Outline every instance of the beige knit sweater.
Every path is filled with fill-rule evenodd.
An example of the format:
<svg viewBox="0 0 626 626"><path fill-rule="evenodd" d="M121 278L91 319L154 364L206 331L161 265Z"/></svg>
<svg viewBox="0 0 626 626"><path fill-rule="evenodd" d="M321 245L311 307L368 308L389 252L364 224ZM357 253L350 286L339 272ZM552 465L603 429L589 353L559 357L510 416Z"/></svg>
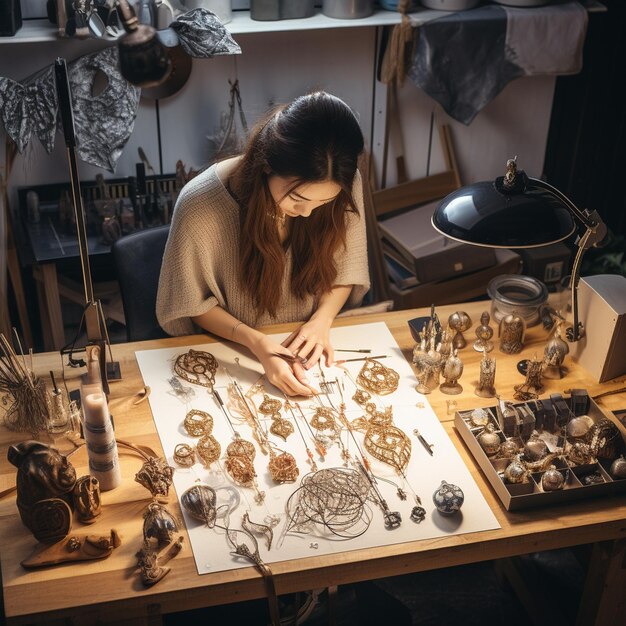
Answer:
<svg viewBox="0 0 626 626"><path fill-rule="evenodd" d="M300 299L291 292L290 283L292 261L290 248L286 253L286 267L284 275L275 279L281 281L282 289L275 319L266 313L259 315L250 294L240 288L238 278L239 225L239 207L220 179L214 165L190 181L181 192L174 211L160 275L156 309L157 317L162 328L171 335L183 335L200 331L190 318L206 312L218 304L236 318L253 327L276 323L306 321L315 310L318 298L310 296ZM345 308L357 307L370 286L368 268L362 182L358 172L353 185L353 196L360 214L346 213L347 227L346 248L338 250L335 259L338 271L336 285L354 285Z"/></svg>

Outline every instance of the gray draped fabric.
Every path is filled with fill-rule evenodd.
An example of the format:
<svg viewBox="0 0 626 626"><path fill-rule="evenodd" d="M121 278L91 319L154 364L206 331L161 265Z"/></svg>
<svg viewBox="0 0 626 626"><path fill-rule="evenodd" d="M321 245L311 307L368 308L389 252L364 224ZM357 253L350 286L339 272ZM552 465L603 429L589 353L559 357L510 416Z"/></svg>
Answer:
<svg viewBox="0 0 626 626"><path fill-rule="evenodd" d="M140 93L139 89L128 83L121 75L118 68L118 52L115 46L80 58L68 64L68 76L72 95L78 156L84 161L113 172L120 155L133 130ZM57 125L62 132L62 126L57 114L58 106L54 74L54 68L50 66L30 80L20 83L7 78L0 78L0 113L6 132L16 144L20 153L24 152L33 135L37 136L47 152L53 151ZM102 92L94 96L92 91L96 74L101 71L107 76L107 83Z"/></svg>
<svg viewBox="0 0 626 626"><path fill-rule="evenodd" d="M240 54L241 50L239 46L233 39L230 34L213 12L203 8L197 8L178 17L169 26L178 34L182 48L192 57L205 58L222 55Z"/></svg>

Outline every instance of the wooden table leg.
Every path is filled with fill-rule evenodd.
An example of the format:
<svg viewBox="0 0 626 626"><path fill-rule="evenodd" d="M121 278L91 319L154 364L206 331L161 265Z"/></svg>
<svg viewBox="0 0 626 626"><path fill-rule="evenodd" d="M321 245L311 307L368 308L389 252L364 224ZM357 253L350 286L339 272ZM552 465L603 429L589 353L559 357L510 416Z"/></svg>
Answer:
<svg viewBox="0 0 626 626"><path fill-rule="evenodd" d="M626 538L615 541L607 541L594 544L588 569L576 623L577 626L626 626Z"/></svg>
<svg viewBox="0 0 626 626"><path fill-rule="evenodd" d="M332 585L327 588L328 598L328 626L336 626L337 621L336 617L337 613L338 595L338 585Z"/></svg>

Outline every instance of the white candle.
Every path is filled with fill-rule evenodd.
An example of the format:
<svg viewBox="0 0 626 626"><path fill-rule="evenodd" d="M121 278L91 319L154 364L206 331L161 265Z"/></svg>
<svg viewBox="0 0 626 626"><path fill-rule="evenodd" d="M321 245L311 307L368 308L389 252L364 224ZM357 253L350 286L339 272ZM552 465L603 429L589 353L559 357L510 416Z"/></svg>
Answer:
<svg viewBox="0 0 626 626"><path fill-rule="evenodd" d="M101 492L113 489L121 483L121 476L117 446L106 397L100 384L82 384L81 389L81 400L84 418L83 427L89 461L90 474L99 480Z"/></svg>
<svg viewBox="0 0 626 626"><path fill-rule="evenodd" d="M85 422L92 424L95 426L101 426L105 427L106 423L110 421L110 417L105 395L101 390L89 390L85 395L81 394L83 410Z"/></svg>

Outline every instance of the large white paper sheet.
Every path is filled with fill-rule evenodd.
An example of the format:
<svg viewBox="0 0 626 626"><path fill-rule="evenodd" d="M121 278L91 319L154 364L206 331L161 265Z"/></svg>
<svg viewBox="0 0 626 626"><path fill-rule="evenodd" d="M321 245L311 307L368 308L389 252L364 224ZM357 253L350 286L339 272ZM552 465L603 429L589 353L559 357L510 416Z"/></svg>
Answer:
<svg viewBox="0 0 626 626"><path fill-rule="evenodd" d="M269 459L258 450L254 461L259 486L266 494L265 501L260 505L255 502L253 489L237 487L242 503L230 516L231 527L239 528L246 509L252 522L262 523L270 515L280 516L280 522L274 529L274 542L269 552L259 538L259 552L266 563L457 534L468 533L499 528L498 522L425 397L415 391L416 380L411 366L406 360L386 325L381 322L331 329L331 340L335 348L370 348L372 355L388 355L379 362L400 374L399 388L392 394L372 397L380 409L393 406L393 422L411 438L412 450L405 480L390 466L370 457L371 468L378 479L377 484L390 509L401 514L403 523L396 529L385 528L381 509L370 503L372 519L367 531L358 537L347 540L332 539L324 528L316 526L310 534L284 533L289 518L285 506L289 497L300 484L300 479L310 471L304 443L296 428L285 442L270 434L273 441L296 458L300 473L296 483L279 485L272 482L267 466ZM194 484L205 483L215 488L235 486L224 470L223 459L208 469L198 462L190 469L177 467L172 458L176 444L186 442L192 445L198 440L187 435L182 425L187 411L193 408L209 412L214 418L213 434L221 444L222 456L233 435L232 429L215 400L206 388L181 381L187 387L194 387L194 397L186 404L175 394L167 380L173 376L173 363L177 356L187 351L189 347L137 351L136 356L145 384L151 387L150 404L159 436L169 462L175 468L174 483L178 497ZM223 531L208 527L184 513L199 574L249 566L249 562L233 556ZM209 351L219 362L215 387L225 402L231 375L246 392L262 375L260 364L238 346L227 342L190 346L195 349ZM351 421L363 415L364 411L352 399L355 389L344 368L356 379L363 363L358 361L323 369L326 380L338 379L345 387L346 416ZM435 508L431 497L443 480L460 486L466 497L461 511L450 516L443 516ZM340 447L336 445L329 449L324 463L316 454L318 469L343 467ZM414 494L418 494L426 511L426 519L417 525L409 518L414 504ZM317 404L310 399L298 401L306 416L311 417ZM434 454L430 456L413 433L415 427L433 447ZM243 439L252 440L251 429L245 424L234 424ZM314 450L310 432L299 418L299 425L310 449ZM399 499L396 488L383 479L394 481L408 493L405 502ZM284 400L283 396L264 379L266 391L270 396ZM359 453L345 431L341 437L351 453ZM316 366L309 374L314 384L320 384L319 371ZM336 359L359 357L357 353L337 352ZM341 399L336 390L330 398L337 407ZM362 451L363 433L355 433ZM293 422L293 415L282 410L284 417ZM261 396L254 397L258 406ZM279 341L287 335L276 335Z"/></svg>

